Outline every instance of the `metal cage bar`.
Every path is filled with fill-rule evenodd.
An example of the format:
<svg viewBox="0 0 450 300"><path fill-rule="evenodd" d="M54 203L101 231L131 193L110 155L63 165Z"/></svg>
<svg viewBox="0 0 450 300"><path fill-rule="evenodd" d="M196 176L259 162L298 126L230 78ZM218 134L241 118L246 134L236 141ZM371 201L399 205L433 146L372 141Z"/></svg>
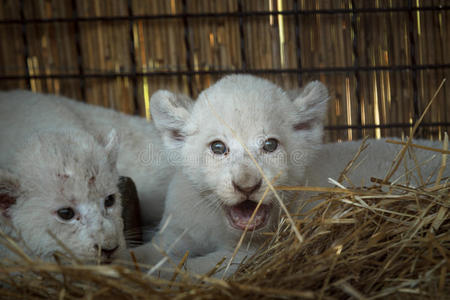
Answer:
<svg viewBox="0 0 450 300"><path fill-rule="evenodd" d="M22 75L0 75L0 79L8 80L29 79L66 79L81 78L82 76L85 78L104 78L125 77L138 76L136 77L149 76L175 76L212 75L223 75L233 73L270 74L281 74L286 73L290 74L305 73L338 73L361 72L386 71L390 71L394 72L399 71L412 70L414 68L411 65L395 65L393 66L365 66L333 67L311 68L305 68L299 69L295 68L277 69L234 69L212 70L187 70L165 71L139 72L112 72L80 74L45 74L21 76ZM421 65L415 65L414 70L450 69L450 64L423 64Z"/></svg>
<svg viewBox="0 0 450 300"><path fill-rule="evenodd" d="M79 22L75 22L75 33L74 31L75 39L75 45L77 56L77 61L78 71L80 75L80 85L81 95L82 101L86 101L86 86L84 73L83 60L81 45L80 34L80 27ZM75 19L79 18L78 17L78 11L77 2L76 0L72 0L72 14Z"/></svg>
<svg viewBox="0 0 450 300"><path fill-rule="evenodd" d="M20 0L19 4L20 6L20 20L21 28L22 40L24 47L24 57L25 75L23 76L19 76L18 80L19 79L25 79L27 88L30 89L31 87L29 67L28 65L29 61L29 50L27 34L27 30L25 20L26 20L25 16L24 7L24 0Z"/></svg>
<svg viewBox="0 0 450 300"><path fill-rule="evenodd" d="M127 6L129 22L130 48L131 71L131 79L133 87L132 91L133 93L134 110L134 114L138 114L140 105L139 106L138 95L137 77L136 75L137 71L136 56L135 49L134 26L135 22L133 19L134 14L132 7L132 0L127 0Z"/></svg>
<svg viewBox="0 0 450 300"><path fill-rule="evenodd" d="M188 19L187 17L183 17L184 35L184 42L186 50L186 65L188 72L192 72L191 52L190 39L190 32ZM187 74L188 86L189 92L191 96L193 93L193 85L192 78L193 74ZM187 10L187 5L186 0L183 0L182 3L183 13L186 14Z"/></svg>
<svg viewBox="0 0 450 300"><path fill-rule="evenodd" d="M177 14L140 15L135 15L131 17L132 20L145 20L168 19L199 18L235 17L239 18L248 17L278 15L282 15L286 16L299 14L304 15L329 14L334 15L334 14L369 13L392 12L437 11L450 10L450 5L430 6L417 7L413 6L390 8L367 8L347 9L328 9L304 10L296 11L295 9L291 10L275 11L243 11L241 1L239 0L237 6L242 8L235 12L209 13L187 13L185 12ZM12 19L0 20L0 24L12 24L35 23L70 22L88 22L111 21L125 21L130 20L129 16L100 16L98 17L57 18L44 18L16 19Z"/></svg>

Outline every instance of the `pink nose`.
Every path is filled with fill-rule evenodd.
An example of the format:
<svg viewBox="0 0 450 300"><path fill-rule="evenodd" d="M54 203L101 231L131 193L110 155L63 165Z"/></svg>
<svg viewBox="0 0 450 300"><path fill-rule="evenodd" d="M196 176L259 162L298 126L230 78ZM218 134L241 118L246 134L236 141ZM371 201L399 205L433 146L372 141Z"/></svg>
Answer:
<svg viewBox="0 0 450 300"><path fill-rule="evenodd" d="M249 196L260 188L262 183L262 182L261 178L258 183L252 186L248 187L244 187L240 186L233 181L232 183L234 188L241 193L247 196Z"/></svg>

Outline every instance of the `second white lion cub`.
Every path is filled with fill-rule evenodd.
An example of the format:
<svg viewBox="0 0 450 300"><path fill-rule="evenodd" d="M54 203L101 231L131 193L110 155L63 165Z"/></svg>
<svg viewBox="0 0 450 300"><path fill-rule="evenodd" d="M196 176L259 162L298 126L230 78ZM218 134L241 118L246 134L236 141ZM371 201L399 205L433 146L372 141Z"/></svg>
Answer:
<svg viewBox="0 0 450 300"><path fill-rule="evenodd" d="M173 152L178 159L176 173L169 186L164 215L160 230L151 243L134 249L140 262L155 264L161 260L160 249L166 251L173 260L177 261L188 251L187 269L195 273L205 273L213 268L215 264L225 256L229 259L246 226L250 232L246 240L245 249L251 236L250 252L254 251L262 237L261 233L275 227L279 220L280 206L272 192L266 195L252 222L250 218L258 202L269 187L247 151L254 157L267 177L277 185L287 185L296 184L303 178L305 169L320 147L323 133L323 119L327 109L328 91L322 83L316 81L307 85L299 96L292 101L282 89L266 80L247 75L231 75L224 78L201 93L192 108L178 105L176 95L166 91L159 91L151 97L151 110L156 126L160 131L167 150ZM240 262L248 253L242 249L235 261Z"/></svg>
<svg viewBox="0 0 450 300"><path fill-rule="evenodd" d="M60 244L62 242L76 258L85 261L97 261L108 262L126 246L123 234L122 208L120 195L118 190L119 176L116 168L117 154L119 146L117 135L114 130L106 137L97 139L85 132L71 128L67 129L48 130L32 133L28 139L17 144L17 151L8 156L9 162L4 159L0 165L0 230L12 237L25 253L31 257L38 257L45 260L51 260L56 251L68 254ZM8 257L12 259L20 258L12 251L8 251L3 239L0 248L0 258ZM6 139L11 147L14 142ZM9 152L4 147L2 152Z"/></svg>

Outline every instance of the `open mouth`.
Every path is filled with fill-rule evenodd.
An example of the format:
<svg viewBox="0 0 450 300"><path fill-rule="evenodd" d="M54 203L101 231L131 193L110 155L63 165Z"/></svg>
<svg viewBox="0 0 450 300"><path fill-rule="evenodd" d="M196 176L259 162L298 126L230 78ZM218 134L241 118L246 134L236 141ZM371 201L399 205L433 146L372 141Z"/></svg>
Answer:
<svg viewBox="0 0 450 300"><path fill-rule="evenodd" d="M266 224L270 211L271 205L263 204L259 207L251 223L250 222L251 217L258 204L257 202L247 200L235 205L226 207L226 214L230 224L233 227L240 230L245 230L246 226L248 226L248 230L251 231L258 229L262 227Z"/></svg>

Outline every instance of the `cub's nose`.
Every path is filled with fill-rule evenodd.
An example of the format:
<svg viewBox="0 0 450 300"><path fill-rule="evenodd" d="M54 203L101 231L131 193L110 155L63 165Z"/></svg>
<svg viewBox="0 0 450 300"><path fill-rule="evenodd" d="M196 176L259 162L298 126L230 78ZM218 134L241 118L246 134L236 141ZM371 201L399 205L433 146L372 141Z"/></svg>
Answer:
<svg viewBox="0 0 450 300"><path fill-rule="evenodd" d="M233 181L232 183L234 188L241 193L248 197L249 196L260 188L262 183L262 182L261 178L258 183L252 186L246 187L241 186L237 184Z"/></svg>
<svg viewBox="0 0 450 300"><path fill-rule="evenodd" d="M118 245L112 248L108 248L100 247L101 249L101 256L105 258L110 259L119 247ZM96 243L96 245L94 245L95 250L98 252L99 247Z"/></svg>

